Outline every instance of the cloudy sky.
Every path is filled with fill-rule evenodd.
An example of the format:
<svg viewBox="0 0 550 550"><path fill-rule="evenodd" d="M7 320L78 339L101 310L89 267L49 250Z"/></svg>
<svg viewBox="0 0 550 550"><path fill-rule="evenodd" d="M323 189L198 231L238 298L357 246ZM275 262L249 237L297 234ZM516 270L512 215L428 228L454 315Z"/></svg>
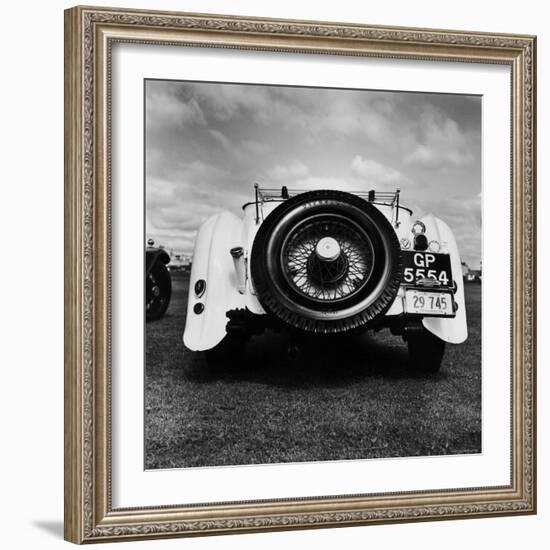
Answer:
<svg viewBox="0 0 550 550"><path fill-rule="evenodd" d="M390 190L401 189L401 202L419 216L431 212L445 220L453 229L463 258L473 268L478 268L481 254L481 98L477 96L308 88L147 80L146 88L146 232L156 243L178 252L191 253L196 232L202 221L219 210L228 209L240 215L242 204L253 199L255 182L266 187L286 186L303 189Z"/></svg>

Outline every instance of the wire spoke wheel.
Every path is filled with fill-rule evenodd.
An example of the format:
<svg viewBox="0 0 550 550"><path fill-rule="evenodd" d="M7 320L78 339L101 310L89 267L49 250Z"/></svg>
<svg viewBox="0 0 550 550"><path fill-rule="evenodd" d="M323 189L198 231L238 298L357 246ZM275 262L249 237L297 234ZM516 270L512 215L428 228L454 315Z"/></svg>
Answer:
<svg viewBox="0 0 550 550"><path fill-rule="evenodd" d="M399 286L401 265L400 249L395 232L386 218L378 209L361 198L347 193L327 190L302 193L285 201L269 214L260 227L253 245L251 257L251 276L258 298L265 310L287 324L309 332L332 333L342 332L363 326L385 312L395 297Z"/></svg>
<svg viewBox="0 0 550 550"><path fill-rule="evenodd" d="M344 299L359 291L368 279L373 263L373 247L368 235L352 222L341 217L328 215L310 220L290 233L283 246L281 261L285 268L284 273L297 291L310 298L321 301L331 301ZM323 244L326 251L323 256Z"/></svg>

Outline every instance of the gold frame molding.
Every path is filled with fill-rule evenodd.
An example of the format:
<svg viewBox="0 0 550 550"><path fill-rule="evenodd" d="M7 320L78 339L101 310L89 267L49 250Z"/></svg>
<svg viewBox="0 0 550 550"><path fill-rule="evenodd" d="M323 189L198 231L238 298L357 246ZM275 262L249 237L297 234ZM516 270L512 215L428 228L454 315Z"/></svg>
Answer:
<svg viewBox="0 0 550 550"><path fill-rule="evenodd" d="M536 513L536 420L535 409L536 287L535 87L536 37L532 36L372 26L365 25L104 8L76 7L65 11L65 488L65 539L76 543L266 531ZM402 493L311 498L123 509L112 509L110 493L110 243L110 146L110 48L116 41L260 50L504 64L511 68L512 161L511 166L512 206L512 411L511 482L509 486Z"/></svg>

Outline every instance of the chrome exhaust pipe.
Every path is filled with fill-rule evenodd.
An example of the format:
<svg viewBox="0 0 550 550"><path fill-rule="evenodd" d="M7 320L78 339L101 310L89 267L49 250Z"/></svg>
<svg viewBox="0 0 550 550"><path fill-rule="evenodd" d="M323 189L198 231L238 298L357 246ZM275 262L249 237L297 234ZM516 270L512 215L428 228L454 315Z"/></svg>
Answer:
<svg viewBox="0 0 550 550"><path fill-rule="evenodd" d="M239 293L244 294L246 289L246 263L244 255L244 248L239 246L240 247L235 247L230 250L231 255L233 259L234 266L237 279L237 286Z"/></svg>

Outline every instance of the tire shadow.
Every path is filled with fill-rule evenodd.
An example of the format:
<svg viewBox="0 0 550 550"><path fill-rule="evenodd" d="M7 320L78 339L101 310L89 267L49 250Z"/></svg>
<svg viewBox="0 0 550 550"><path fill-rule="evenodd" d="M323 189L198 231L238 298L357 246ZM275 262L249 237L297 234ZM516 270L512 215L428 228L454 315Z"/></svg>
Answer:
<svg viewBox="0 0 550 550"><path fill-rule="evenodd" d="M415 372L409 366L407 347L401 338L382 333L374 335L367 333L356 336L344 336L306 339L300 347L300 353L295 356L288 354L290 342L288 335L267 330L263 335L252 339L244 354L235 360L214 368L208 365L202 353L185 350L184 361L184 377L196 383L213 383L221 380L227 383L238 383L247 382L291 388L310 387L344 387L368 378L399 379L445 378L444 371L434 375Z"/></svg>

